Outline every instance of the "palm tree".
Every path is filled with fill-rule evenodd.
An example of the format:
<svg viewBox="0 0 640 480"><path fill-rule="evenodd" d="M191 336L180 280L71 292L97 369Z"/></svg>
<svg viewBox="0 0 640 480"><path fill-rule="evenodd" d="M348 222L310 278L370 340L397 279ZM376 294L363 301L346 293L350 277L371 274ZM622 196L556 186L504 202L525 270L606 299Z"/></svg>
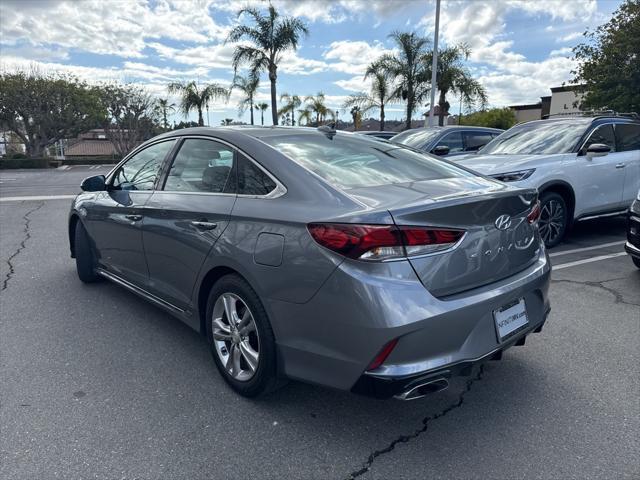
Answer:
<svg viewBox="0 0 640 480"><path fill-rule="evenodd" d="M233 121L233 119L231 118L226 118L220 121L222 126L227 126L232 125Z"/></svg>
<svg viewBox="0 0 640 480"><path fill-rule="evenodd" d="M198 86L195 81L189 82L174 82L169 84L168 89L169 93L176 93L180 95L180 110L187 119L189 114L195 108L198 113L198 126L204 126L203 113L203 109L208 107L209 103L214 100L221 98L228 99L229 91L219 84L210 84L203 87Z"/></svg>
<svg viewBox="0 0 640 480"><path fill-rule="evenodd" d="M236 88L243 94L243 97L239 103L239 113L242 114L248 108L250 112L250 121L251 125L254 125L254 115L253 113L254 99L259 83L259 76L250 74L246 77L240 76L235 76L231 89Z"/></svg>
<svg viewBox="0 0 640 480"><path fill-rule="evenodd" d="M372 109L378 109L380 112L380 130L384 130L385 126L385 106L394 96L394 91L390 81L389 75L385 71L373 64L366 72L365 77L373 77L372 85L370 93L359 93L351 96L343 103L343 108L349 108L357 106L361 115L365 114Z"/></svg>
<svg viewBox="0 0 640 480"><path fill-rule="evenodd" d="M170 100L166 98L162 99L162 98L157 101L157 106L162 116L162 124L164 129L167 130L169 129L168 118L167 120L168 113L175 111L175 104L168 101Z"/></svg>
<svg viewBox="0 0 640 480"><path fill-rule="evenodd" d="M393 98L406 100L406 129L411 128L411 119L416 108L422 101L429 91L428 85L430 78L426 65L427 47L430 41L413 33L395 31L388 36L395 42L398 52L397 54L385 54L367 69L367 74L372 75L380 71L397 82L397 86L392 95Z"/></svg>
<svg viewBox="0 0 640 480"><path fill-rule="evenodd" d="M313 120L313 112L306 108L304 109L299 109L298 112L299 116L298 117L298 124L301 125L303 120L305 121L305 125L309 125Z"/></svg>
<svg viewBox="0 0 640 480"><path fill-rule="evenodd" d="M287 93L283 93L280 98L280 102L285 104L279 111L278 114L281 116L285 116L290 115L292 124L292 126L295 126L295 119L294 112L301 106L302 102L301 98L297 95L291 95Z"/></svg>
<svg viewBox="0 0 640 480"><path fill-rule="evenodd" d="M304 110L308 111L309 115L304 116L308 121L315 114L315 124L318 125L325 120L328 115L335 119L335 112L325 105L325 94L322 92L318 92L318 94L314 96L309 96L305 97L306 106Z"/></svg>
<svg viewBox="0 0 640 480"><path fill-rule="evenodd" d="M468 59L471 52L467 44L460 44L448 47L438 52L438 66L436 74L436 82L439 93L439 125L443 126L445 113L449 111L449 104L446 99L446 95L450 92L459 96L465 105L470 106L477 104L482 108L487 104L487 95L485 89L479 82L472 78L470 71L464 66L463 62ZM425 57L427 64L428 75L431 76L432 57L433 53L431 50Z"/></svg>
<svg viewBox="0 0 640 480"><path fill-rule="evenodd" d="M354 126L354 131L357 131L359 127L360 119L362 118L362 114L361 110L359 106L356 105L351 108L350 113L351 114Z"/></svg>
<svg viewBox="0 0 640 480"><path fill-rule="evenodd" d="M254 107L255 109L260 111L261 113L261 125L264 125L264 112L269 108L268 104L263 102L263 103L256 104Z"/></svg>
<svg viewBox="0 0 640 480"><path fill-rule="evenodd" d="M245 13L253 20L253 25L237 25L232 29L227 38L227 42L235 42L245 39L249 41L251 45L239 44L235 49L232 62L235 71L243 64L249 64L252 73L259 77L260 72L267 71L271 85L271 104L273 125L278 125L277 95L276 91L277 69L283 53L289 50L296 50L301 36L309 34L306 24L297 18L291 17L281 18L275 8L270 3L267 15L262 15L257 8L243 8L238 13L238 17Z"/></svg>

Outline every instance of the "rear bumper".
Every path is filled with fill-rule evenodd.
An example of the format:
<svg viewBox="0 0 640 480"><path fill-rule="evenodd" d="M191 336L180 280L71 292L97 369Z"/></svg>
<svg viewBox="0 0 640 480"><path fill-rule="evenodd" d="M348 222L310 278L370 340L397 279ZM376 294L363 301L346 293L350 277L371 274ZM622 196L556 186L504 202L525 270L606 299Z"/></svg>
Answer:
<svg viewBox="0 0 640 480"><path fill-rule="evenodd" d="M443 378L447 379L458 376L470 376L478 366L488 361L502 360L502 353L512 346L523 346L527 337L530 333L540 333L551 309L547 309L542 322L536 326L532 326L513 337L496 349L478 358L461 361L430 370L427 370L407 376L382 376L365 372L351 389L353 393L361 394L377 398L386 399L400 394L418 385Z"/></svg>
<svg viewBox="0 0 640 480"><path fill-rule="evenodd" d="M475 364L500 355L502 351L523 340L526 335L541 328L549 311L548 291L551 267L545 252L541 246L537 260L523 271L494 283L448 297L435 298L425 289L408 262L393 262L378 264L359 262L345 262L338 267L309 302L301 305L269 299L266 303L277 343L281 373L290 378L379 397L393 396L410 382L435 375L455 376L466 372ZM528 322L527 328L505 341L499 342L492 312L519 298L525 299ZM396 346L384 363L374 371L367 371L367 367L384 346L393 339L398 339Z"/></svg>
<svg viewBox="0 0 640 480"><path fill-rule="evenodd" d="M639 248L627 241L625 245L625 251L632 257L640 259L640 248Z"/></svg>

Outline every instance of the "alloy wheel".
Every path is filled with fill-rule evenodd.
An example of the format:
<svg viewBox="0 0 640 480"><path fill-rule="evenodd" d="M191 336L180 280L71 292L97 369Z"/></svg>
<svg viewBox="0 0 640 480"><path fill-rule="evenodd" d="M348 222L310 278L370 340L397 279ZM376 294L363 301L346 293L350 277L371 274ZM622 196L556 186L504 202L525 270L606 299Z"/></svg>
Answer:
<svg viewBox="0 0 640 480"><path fill-rule="evenodd" d="M562 233L565 225L565 210L563 205L557 200L548 200L542 207L538 224L540 233L543 240L547 245L554 243Z"/></svg>
<svg viewBox="0 0 640 480"><path fill-rule="evenodd" d="M259 365L260 351L260 342L253 314L244 300L234 293L223 293L215 302L212 315L212 336L216 352L227 373L234 379L240 381L249 381L255 374Z"/></svg>

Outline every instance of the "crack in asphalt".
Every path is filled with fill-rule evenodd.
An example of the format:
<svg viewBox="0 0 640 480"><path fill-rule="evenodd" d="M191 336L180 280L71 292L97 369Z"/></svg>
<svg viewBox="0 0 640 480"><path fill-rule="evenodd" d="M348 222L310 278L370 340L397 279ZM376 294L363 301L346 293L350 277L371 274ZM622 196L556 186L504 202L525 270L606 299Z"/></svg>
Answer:
<svg viewBox="0 0 640 480"><path fill-rule="evenodd" d="M393 451L396 446L401 443L406 443L427 431L430 422L446 415L451 411L463 406L465 394L470 391L474 383L482 379L484 372L484 365L481 365L476 376L468 380L463 390L456 401L445 408L437 414L428 416L422 419L422 427L407 435L402 435L390 442L388 446L382 449L373 451L361 468L349 474L345 480L353 480L367 473L376 459L380 456Z"/></svg>
<svg viewBox="0 0 640 480"><path fill-rule="evenodd" d="M30 221L31 223L30 215L41 208L44 204L44 201L37 206L26 212L23 217L24 221L24 227L23 229L24 237L15 252L11 254L5 262L8 266L9 270L5 276L0 291L6 290L9 282L15 273L15 266L13 265L13 261L26 247L26 242L31 238L30 227Z"/></svg>
<svg viewBox="0 0 640 480"><path fill-rule="evenodd" d="M626 279L626 277L620 277L622 278L617 278L598 282L594 281L583 281L564 279L555 279L551 280L551 283L567 283L588 286L601 289L613 295L615 299L615 304L623 304L632 306L636 306L640 307L640 303L635 303L624 299L624 295L614 288L604 285L606 283Z"/></svg>

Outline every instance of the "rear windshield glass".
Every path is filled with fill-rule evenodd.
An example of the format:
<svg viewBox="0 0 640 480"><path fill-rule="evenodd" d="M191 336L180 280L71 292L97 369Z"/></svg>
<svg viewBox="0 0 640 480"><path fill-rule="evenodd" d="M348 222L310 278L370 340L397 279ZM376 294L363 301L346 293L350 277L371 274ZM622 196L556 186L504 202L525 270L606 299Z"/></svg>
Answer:
<svg viewBox="0 0 640 480"><path fill-rule="evenodd" d="M432 141L443 132L441 129L426 129L416 129L408 130L392 137L391 141L416 148L420 148Z"/></svg>
<svg viewBox="0 0 640 480"><path fill-rule="evenodd" d="M343 134L331 135L293 135L266 137L261 139L302 166L315 173L332 184L344 189L426 180L441 179L474 175L436 158L416 152L401 146L381 142L361 136Z"/></svg>
<svg viewBox="0 0 640 480"><path fill-rule="evenodd" d="M576 147L578 142L588 127L590 120L584 121L573 120L566 122L562 121L532 122L516 126L503 133L486 145L480 152L484 154L546 154L569 153Z"/></svg>

